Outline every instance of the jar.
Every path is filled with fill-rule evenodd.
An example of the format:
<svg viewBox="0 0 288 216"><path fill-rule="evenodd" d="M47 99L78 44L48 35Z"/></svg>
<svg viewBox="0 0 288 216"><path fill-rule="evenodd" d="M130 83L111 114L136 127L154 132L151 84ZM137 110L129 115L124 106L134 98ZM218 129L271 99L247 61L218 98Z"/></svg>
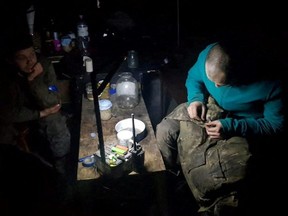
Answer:
<svg viewBox="0 0 288 216"><path fill-rule="evenodd" d="M119 108L128 109L134 108L134 107L138 105L139 101L139 91L138 84L137 80L133 77L131 72L124 72L120 74L120 78L117 80L116 85L116 102Z"/></svg>
<svg viewBox="0 0 288 216"><path fill-rule="evenodd" d="M110 100L104 99L100 99L99 102L99 107L101 120L109 120L112 116L111 107L112 109L112 104Z"/></svg>
<svg viewBox="0 0 288 216"><path fill-rule="evenodd" d="M86 91L87 99L93 101L94 99L93 94L93 90L91 82L90 82L86 84ZM102 99L109 99L109 93L110 83L107 83L107 84L102 92L98 96L99 100ZM99 87L104 80L100 80L97 85L97 88L99 88Z"/></svg>
<svg viewBox="0 0 288 216"><path fill-rule="evenodd" d="M93 95L93 91L91 82L90 82L86 84L86 95L88 100L93 101L94 100Z"/></svg>

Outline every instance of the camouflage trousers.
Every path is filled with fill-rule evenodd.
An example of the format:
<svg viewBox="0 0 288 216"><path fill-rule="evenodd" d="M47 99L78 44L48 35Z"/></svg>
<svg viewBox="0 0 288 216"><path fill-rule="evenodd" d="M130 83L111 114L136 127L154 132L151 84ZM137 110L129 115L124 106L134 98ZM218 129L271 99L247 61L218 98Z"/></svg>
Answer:
<svg viewBox="0 0 288 216"><path fill-rule="evenodd" d="M60 173L65 173L69 166L71 143L71 135L66 123L66 118L58 112L54 114L46 117L39 120L38 124L39 126L37 130L40 135L40 139L42 139L42 142L46 143L47 146L52 158L50 159L56 169Z"/></svg>
<svg viewBox="0 0 288 216"><path fill-rule="evenodd" d="M237 195L239 186L246 176L248 162L251 156L247 140L241 137L235 137L225 140L213 140L208 138L203 122L195 121L189 118L186 103L182 103L177 107L157 125L157 129L156 133L157 141L167 169L174 168L178 161L181 166L183 173L192 192L200 207L199 211L208 211L215 208L217 204L225 202L225 205L236 207L238 203Z"/></svg>

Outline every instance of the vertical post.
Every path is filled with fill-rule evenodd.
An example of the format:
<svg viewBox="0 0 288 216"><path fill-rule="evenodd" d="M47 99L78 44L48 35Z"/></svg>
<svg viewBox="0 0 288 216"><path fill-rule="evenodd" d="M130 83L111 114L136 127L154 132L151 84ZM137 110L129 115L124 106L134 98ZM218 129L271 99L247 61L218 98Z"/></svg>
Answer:
<svg viewBox="0 0 288 216"><path fill-rule="evenodd" d="M134 115L132 112L131 116L132 122L133 140L133 147L134 147L132 151L132 158L134 170L137 172L139 172L143 171L144 167L144 158L145 156L144 151L141 146L140 144L135 141L135 135L136 137L135 130Z"/></svg>
<svg viewBox="0 0 288 216"><path fill-rule="evenodd" d="M96 123L98 135L99 145L101 160L104 164L106 161L105 154L105 150L103 137L102 124L101 120L99 107L98 94L96 78L96 74L97 73L93 72L93 68L92 59L88 57L83 61L85 61L86 69L87 72L90 73L90 80L92 85L92 89L94 106L94 110L96 119Z"/></svg>

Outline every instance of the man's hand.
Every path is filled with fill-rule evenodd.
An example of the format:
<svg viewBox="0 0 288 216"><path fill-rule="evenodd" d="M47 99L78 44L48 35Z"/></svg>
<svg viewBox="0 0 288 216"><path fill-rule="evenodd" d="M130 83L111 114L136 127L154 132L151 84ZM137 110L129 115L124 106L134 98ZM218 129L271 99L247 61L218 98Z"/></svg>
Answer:
<svg viewBox="0 0 288 216"><path fill-rule="evenodd" d="M40 118L42 118L58 112L60 110L61 106L62 105L58 104L49 108L43 109L45 110L40 111Z"/></svg>
<svg viewBox="0 0 288 216"><path fill-rule="evenodd" d="M205 121L206 109L205 105L202 102L196 101L191 103L190 104L187 109L188 113L190 118L193 119L200 121Z"/></svg>
<svg viewBox="0 0 288 216"><path fill-rule="evenodd" d="M42 73L43 73L43 68L41 64L42 63L36 62L35 64L31 69L31 71L28 75L28 81L33 81L35 78L36 77Z"/></svg>
<svg viewBox="0 0 288 216"><path fill-rule="evenodd" d="M218 120L216 120L211 122L205 123L205 128L208 136L212 139L221 139L223 138L221 134L222 125L220 121Z"/></svg>

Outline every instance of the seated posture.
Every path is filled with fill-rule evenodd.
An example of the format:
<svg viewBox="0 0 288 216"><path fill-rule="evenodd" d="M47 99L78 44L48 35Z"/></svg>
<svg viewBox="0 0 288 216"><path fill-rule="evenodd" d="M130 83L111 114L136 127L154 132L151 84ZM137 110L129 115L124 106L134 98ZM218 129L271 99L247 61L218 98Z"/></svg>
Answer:
<svg viewBox="0 0 288 216"><path fill-rule="evenodd" d="M199 206L199 212L206 215L221 215L227 209L238 211L243 185L247 185L247 178L254 171L250 171L261 157L264 149L268 149L267 143L283 133L284 125L284 113L283 86L280 81L269 76L274 66L267 61L265 52L260 44L248 39L227 38L209 45L200 53L196 62L188 72L186 84L188 98L187 103L181 104L177 107L157 125L156 132L157 141L167 169L175 172L181 168L184 176Z"/></svg>
<svg viewBox="0 0 288 216"><path fill-rule="evenodd" d="M19 133L19 128L29 127L29 134L32 138L31 140L37 145L36 148L41 150L43 158L49 161L61 175L65 175L70 151L70 133L66 124L66 119L61 113L61 103L56 81L56 75L52 63L47 59L37 54L34 50L31 36L24 34L11 38L11 42L5 54L5 63L2 64L2 70L0 108L1 109L0 118L1 133L0 142L4 144L17 144Z"/></svg>

